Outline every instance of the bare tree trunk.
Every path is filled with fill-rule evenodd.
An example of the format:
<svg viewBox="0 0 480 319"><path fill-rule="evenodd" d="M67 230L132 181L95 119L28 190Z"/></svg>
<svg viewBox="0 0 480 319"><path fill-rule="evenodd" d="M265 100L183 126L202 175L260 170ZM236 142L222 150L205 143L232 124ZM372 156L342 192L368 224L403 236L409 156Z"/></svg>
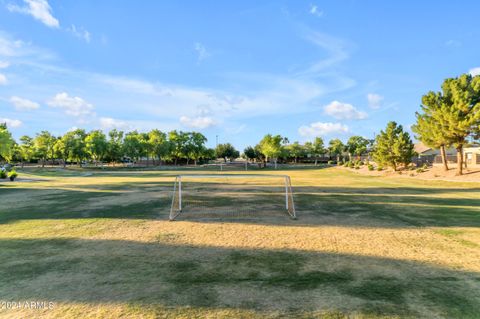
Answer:
<svg viewBox="0 0 480 319"><path fill-rule="evenodd" d="M440 147L442 160L443 166L445 171L448 171L449 170L447 161L446 154L445 145L443 145Z"/></svg>
<svg viewBox="0 0 480 319"><path fill-rule="evenodd" d="M456 175L463 175L463 145L457 147L457 170Z"/></svg>
<svg viewBox="0 0 480 319"><path fill-rule="evenodd" d="M318 162L318 156L316 156L315 159L315 166L317 166Z"/></svg>

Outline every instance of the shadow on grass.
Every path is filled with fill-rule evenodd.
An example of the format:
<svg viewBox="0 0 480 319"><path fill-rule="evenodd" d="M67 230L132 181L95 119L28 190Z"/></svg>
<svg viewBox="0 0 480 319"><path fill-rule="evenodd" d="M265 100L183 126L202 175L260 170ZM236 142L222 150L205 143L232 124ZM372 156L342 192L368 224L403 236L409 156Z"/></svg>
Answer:
<svg viewBox="0 0 480 319"><path fill-rule="evenodd" d="M345 314L358 314L412 316L421 317L441 316L452 318L476 318L480 316L480 274L449 269L415 262L345 254L266 250L236 249L217 247L187 246L175 244L174 234L158 233L157 242L145 243L130 241L65 239L0 240L0 300L44 300L59 302L105 304L112 303L127 303L132 306L164 311L165 308L201 307L208 310L227 308L282 313L292 316L317 311L339 311Z"/></svg>
<svg viewBox="0 0 480 319"><path fill-rule="evenodd" d="M179 215L179 219L203 222L232 222L297 226L329 225L404 227L447 226L480 227L480 190L476 188L381 187L323 187L299 186L294 188L294 199L299 221L291 221L285 213L285 203L284 190L283 186L273 187L261 183L235 186L220 181L207 183L196 181L184 182L184 202L209 210L214 210L221 217L223 212L227 213L225 218L202 218L195 215ZM19 186L2 188L0 195L0 224L19 220L38 219L89 218L116 218L167 219L171 204L173 182L137 181L95 185L84 185L66 184L59 188L44 186L44 188L26 188ZM236 210L242 212L238 216L229 213ZM278 211L275 217L269 212ZM246 209L250 214L243 214ZM478 192L479 197L473 196Z"/></svg>

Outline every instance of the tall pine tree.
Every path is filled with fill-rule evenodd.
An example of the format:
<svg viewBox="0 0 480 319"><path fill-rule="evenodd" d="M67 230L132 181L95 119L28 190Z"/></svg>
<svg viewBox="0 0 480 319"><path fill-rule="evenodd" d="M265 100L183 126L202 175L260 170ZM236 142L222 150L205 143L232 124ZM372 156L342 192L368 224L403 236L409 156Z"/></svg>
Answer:
<svg viewBox="0 0 480 319"><path fill-rule="evenodd" d="M440 93L430 92L422 97L422 106L421 104L422 113L416 112L416 116L417 120L416 124L412 126L412 131L416 134L416 138L423 142L427 146L437 149L440 149L441 153L442 161L445 171L448 171L448 166L446 156L446 147L452 146L444 129L441 124L436 118L438 118L437 113L441 112L441 105L442 101Z"/></svg>
<svg viewBox="0 0 480 319"><path fill-rule="evenodd" d="M457 78L450 78L445 80L442 86L442 93L436 93L440 102L440 111L432 114L435 121L440 124L444 136L450 144L454 145L457 151L457 175L462 175L464 162L463 153L463 148L466 143L469 136L478 132L480 124L480 76L473 77L467 73Z"/></svg>

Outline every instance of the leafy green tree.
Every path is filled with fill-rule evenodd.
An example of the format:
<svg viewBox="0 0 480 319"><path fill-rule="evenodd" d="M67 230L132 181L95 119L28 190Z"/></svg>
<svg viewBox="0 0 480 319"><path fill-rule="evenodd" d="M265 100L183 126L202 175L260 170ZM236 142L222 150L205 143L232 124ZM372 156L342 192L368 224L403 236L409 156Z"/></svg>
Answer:
<svg viewBox="0 0 480 319"><path fill-rule="evenodd" d="M299 157L303 157L305 154L305 148L297 141L293 143L286 146L285 149L287 150L288 154L289 157L293 157L294 159L294 161L296 164Z"/></svg>
<svg viewBox="0 0 480 319"><path fill-rule="evenodd" d="M206 161L210 160L214 160L216 158L215 149L211 148L204 148L203 151L202 155L202 159L206 160Z"/></svg>
<svg viewBox="0 0 480 319"><path fill-rule="evenodd" d="M319 164L318 163L318 158L319 156L323 156L326 152L326 150L324 146L324 142L322 138L320 137L316 137L313 142L314 143L309 142L305 143L305 145L308 150L315 158L315 165Z"/></svg>
<svg viewBox="0 0 480 319"><path fill-rule="evenodd" d="M408 133L403 131L403 127L392 121L388 123L385 131L382 130L376 138L373 154L374 160L380 165L387 165L392 167L396 171L400 164L403 164L406 168L411 161L411 158L415 155L414 146Z"/></svg>
<svg viewBox="0 0 480 319"><path fill-rule="evenodd" d="M257 157L258 159L258 155L254 147L249 146L244 149L244 154L247 159L247 160L254 161Z"/></svg>
<svg viewBox="0 0 480 319"><path fill-rule="evenodd" d="M187 157L188 149L187 145L188 143L188 134L184 132L180 131L172 130L174 131L169 132L169 140L171 144L171 156L174 160L175 165L177 165L178 161L178 159Z"/></svg>
<svg viewBox="0 0 480 319"><path fill-rule="evenodd" d="M10 161L13 155L15 142L11 134L8 130L6 124L0 124L0 157L6 160L6 161Z"/></svg>
<svg viewBox="0 0 480 319"><path fill-rule="evenodd" d="M123 143L123 150L126 156L127 156L134 160L136 163L141 157L146 156L147 152L147 142L144 137L143 134L139 133L135 130L126 134Z"/></svg>
<svg viewBox="0 0 480 319"><path fill-rule="evenodd" d="M264 137L259 143L259 148L261 152L265 157L265 162L267 162L270 158L275 160L274 161L275 165L275 170L277 167L277 160L280 155L281 155L282 151L282 137L279 135L274 135L268 134L264 136Z"/></svg>
<svg viewBox="0 0 480 319"><path fill-rule="evenodd" d="M94 130L89 133L85 138L85 143L86 151L93 159L97 166L98 161L102 161L107 153L108 146L108 142L106 136L102 131L98 130Z"/></svg>
<svg viewBox="0 0 480 319"><path fill-rule="evenodd" d="M119 131L116 129L112 129L108 134L109 137L107 142L106 159L110 161L115 165L115 163L120 161L122 159L123 155L123 139L124 133L123 131Z"/></svg>
<svg viewBox="0 0 480 319"><path fill-rule="evenodd" d="M71 143L69 147L70 149L70 157L75 160L76 160L80 168L82 165L82 161L87 157L86 144L85 142L86 134L85 130L81 129L77 129L73 131L72 132Z"/></svg>
<svg viewBox="0 0 480 319"><path fill-rule="evenodd" d="M22 163L22 167L23 167L25 162L27 162L31 161L34 157L35 153L33 139L30 137L25 135L20 137L20 141L21 143L22 144L18 145L18 149L19 157Z"/></svg>
<svg viewBox="0 0 480 319"><path fill-rule="evenodd" d="M439 111L432 114L434 120L438 122L443 131L443 136L449 144L453 145L457 151L457 175L462 175L464 162L463 159L463 150L464 146L467 142L469 136L477 134L480 130L480 76L473 77L467 73L457 78L450 78L445 80L442 85L442 92L435 93L431 92L426 95L433 99L437 99L440 106Z"/></svg>
<svg viewBox="0 0 480 319"><path fill-rule="evenodd" d="M370 143L370 141L360 136L353 136L348 139L346 146L346 149L349 154L350 160L353 155L357 157L358 158L363 154L367 153L368 146Z"/></svg>
<svg viewBox="0 0 480 319"><path fill-rule="evenodd" d="M235 158L239 157L239 152L235 149L233 145L229 143L224 143L226 144L218 144L216 148L215 149L216 157L219 158L223 158L226 163L227 159L232 160Z"/></svg>
<svg viewBox="0 0 480 319"><path fill-rule="evenodd" d="M196 132L192 132L188 134L188 139L187 146L188 152L187 163L188 165L188 158L192 158L194 160L194 164L197 165L197 161L201 158L204 153L206 147L205 146L206 141L207 143L207 139L203 134Z"/></svg>
<svg viewBox="0 0 480 319"><path fill-rule="evenodd" d="M340 156L344 151L346 147L340 139L334 139L329 141L328 151L330 155L336 157L337 163L340 159Z"/></svg>
<svg viewBox="0 0 480 319"><path fill-rule="evenodd" d="M148 133L149 135L148 143L150 144L150 150L152 158L158 159L161 165L162 160L168 156L171 151L171 145L167 138L167 134L157 129L154 129Z"/></svg>
<svg viewBox="0 0 480 319"><path fill-rule="evenodd" d="M57 139L54 146L54 150L57 157L63 160L63 167L66 167L67 161L71 159L72 152L74 147L75 147L75 133L72 131L65 134L61 137L62 138Z"/></svg>
<svg viewBox="0 0 480 319"><path fill-rule="evenodd" d="M47 160L49 157L53 161L55 153L54 147L56 139L50 132L46 131L42 131L37 134L33 141L36 155L42 160L42 167L44 167Z"/></svg>

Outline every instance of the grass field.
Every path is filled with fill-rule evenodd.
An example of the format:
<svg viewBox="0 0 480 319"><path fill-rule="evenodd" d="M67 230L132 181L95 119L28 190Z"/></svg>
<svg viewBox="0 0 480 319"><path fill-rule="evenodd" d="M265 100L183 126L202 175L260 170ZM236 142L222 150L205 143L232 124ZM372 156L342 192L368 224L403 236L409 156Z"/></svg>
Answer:
<svg viewBox="0 0 480 319"><path fill-rule="evenodd" d="M154 317L211 318L301 317L340 318L480 318L480 183L465 183L365 176L339 168L267 171L271 174L290 174L299 220L292 220L283 214L209 219L179 217L179 221L167 222L175 171L97 170L34 170L18 172L29 181L0 183L0 301L53 301L55 307L46 310L0 309L0 317L91 318ZM275 191L267 183L255 187L273 204ZM191 169L189 173L204 173ZM257 195L242 194L246 198ZM226 183L240 182L232 179Z"/></svg>

